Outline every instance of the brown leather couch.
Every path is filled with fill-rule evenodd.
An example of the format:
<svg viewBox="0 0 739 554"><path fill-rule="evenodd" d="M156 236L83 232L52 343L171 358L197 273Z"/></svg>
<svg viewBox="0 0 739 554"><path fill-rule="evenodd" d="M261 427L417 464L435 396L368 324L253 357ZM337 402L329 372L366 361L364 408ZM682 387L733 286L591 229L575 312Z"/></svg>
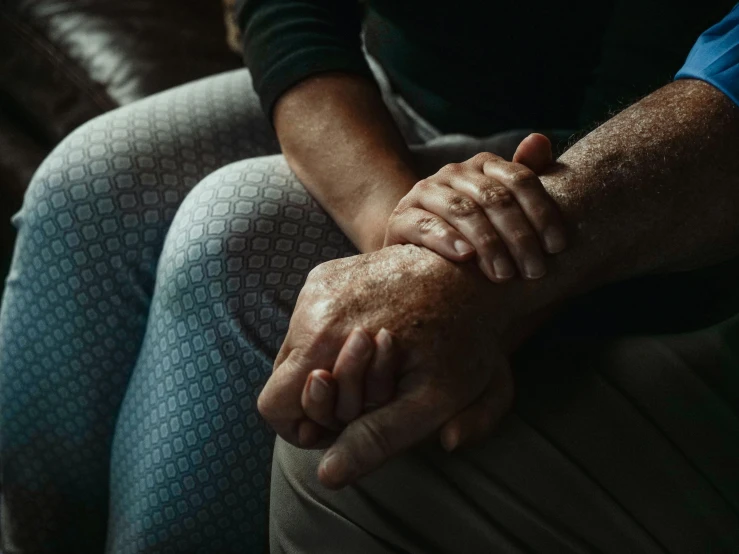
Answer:
<svg viewBox="0 0 739 554"><path fill-rule="evenodd" d="M82 123L102 113L159 91L209 75L239 67L242 59L227 45L223 6L219 0L0 0L0 278L4 281L14 236L9 217L20 207L23 193L36 167L61 139Z"/></svg>

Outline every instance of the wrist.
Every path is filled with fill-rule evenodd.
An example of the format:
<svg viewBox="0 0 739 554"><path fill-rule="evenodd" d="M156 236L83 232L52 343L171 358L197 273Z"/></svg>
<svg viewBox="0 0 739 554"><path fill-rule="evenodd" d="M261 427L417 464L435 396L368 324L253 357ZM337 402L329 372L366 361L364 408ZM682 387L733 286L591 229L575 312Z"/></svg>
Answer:
<svg viewBox="0 0 739 554"><path fill-rule="evenodd" d="M383 247L386 227L389 215L384 217L376 214L373 216L369 215L359 218L355 224L356 230L356 237L353 242L361 254L378 251Z"/></svg>
<svg viewBox="0 0 739 554"><path fill-rule="evenodd" d="M628 276L619 271L618 260L622 258L622 245L605 249L600 244L604 237L585 216L599 211L599 206L580 193L580 183L604 182L603 171L591 168L594 163L591 157L583 156L581 152L574 151L560 159L547 173L540 176L541 182L557 205L565 223L568 246L563 252L547 257L547 274L538 280L514 279L498 285L486 295L487 309L502 312L506 318L504 331L514 349L565 304L568 300L614 280Z"/></svg>
<svg viewBox="0 0 739 554"><path fill-rule="evenodd" d="M361 253L375 252L383 247L388 221L393 211L399 202L413 186L416 180L407 180L402 184L394 187L376 191L365 196L355 215L351 225L350 237Z"/></svg>

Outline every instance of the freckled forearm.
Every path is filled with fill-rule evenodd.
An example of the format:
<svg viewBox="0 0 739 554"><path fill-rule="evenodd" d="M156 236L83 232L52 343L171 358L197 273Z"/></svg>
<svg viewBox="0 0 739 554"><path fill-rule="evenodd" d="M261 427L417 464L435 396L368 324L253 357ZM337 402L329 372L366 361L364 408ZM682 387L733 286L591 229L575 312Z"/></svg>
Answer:
<svg viewBox="0 0 739 554"><path fill-rule="evenodd" d="M697 268L739 254L739 109L723 94L705 82L686 80L673 83L657 91L608 121L578 142L559 159L556 167L541 179L558 204L568 225L570 248L551 259L549 275L538 281L517 281L507 285L511 311L524 316L597 286L643 274Z"/></svg>

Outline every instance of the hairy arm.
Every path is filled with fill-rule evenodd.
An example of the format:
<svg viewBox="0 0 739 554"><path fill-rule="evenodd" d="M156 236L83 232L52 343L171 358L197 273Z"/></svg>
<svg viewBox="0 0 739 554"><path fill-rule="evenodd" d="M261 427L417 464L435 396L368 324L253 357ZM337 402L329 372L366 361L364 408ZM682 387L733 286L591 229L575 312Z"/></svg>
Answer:
<svg viewBox="0 0 739 554"><path fill-rule="evenodd" d="M382 248L387 220L398 202L419 179L412 165L410 154L375 85L365 77L339 73L322 73L304 80L286 92L275 105L274 122L279 140L288 163L307 189L362 253Z"/></svg>
<svg viewBox="0 0 739 554"><path fill-rule="evenodd" d="M552 260L548 278L538 283L514 282L508 285L509 311L518 321L544 307L603 284L644 274L685 270L711 264L739 254L739 109L725 95L709 84L695 80L680 80L665 86L622 112L596 129L563 154L553 169L540 179L558 204L569 227L570 248ZM498 295L492 290L497 311L501 307Z"/></svg>

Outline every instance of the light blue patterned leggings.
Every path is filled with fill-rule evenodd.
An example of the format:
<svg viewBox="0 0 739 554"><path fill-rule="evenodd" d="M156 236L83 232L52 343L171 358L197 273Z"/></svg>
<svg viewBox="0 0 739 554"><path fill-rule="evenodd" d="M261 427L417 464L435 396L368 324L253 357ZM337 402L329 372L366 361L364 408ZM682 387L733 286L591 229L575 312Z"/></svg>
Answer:
<svg viewBox="0 0 739 554"><path fill-rule="evenodd" d="M273 436L256 412L256 400L286 330L292 307L307 272L319 262L353 253L355 249L297 181L281 156L260 157L280 151L272 130L261 112L246 71L237 71L175 89L100 117L74 132L45 161L33 179L16 222L20 233L0 317L0 462L2 470L2 535L6 552L102 552L107 538L108 552L264 552L266 530L266 505Z"/></svg>
<svg viewBox="0 0 739 554"><path fill-rule="evenodd" d="M89 122L63 141L37 171L16 221L19 237L0 315L0 464L2 483L1 530L4 552L262 552L265 546L268 482L273 436L256 412L256 399L285 333L294 302L309 270L322 261L355 253L355 249L289 170L279 151L274 132L262 114L246 69L186 85L127 106ZM466 157L484 147L451 137L440 137L419 149L416 156L436 164ZM435 131L390 97L385 85L385 99L409 142L422 143L433 137ZM518 140L503 138L499 150L514 147Z"/></svg>

